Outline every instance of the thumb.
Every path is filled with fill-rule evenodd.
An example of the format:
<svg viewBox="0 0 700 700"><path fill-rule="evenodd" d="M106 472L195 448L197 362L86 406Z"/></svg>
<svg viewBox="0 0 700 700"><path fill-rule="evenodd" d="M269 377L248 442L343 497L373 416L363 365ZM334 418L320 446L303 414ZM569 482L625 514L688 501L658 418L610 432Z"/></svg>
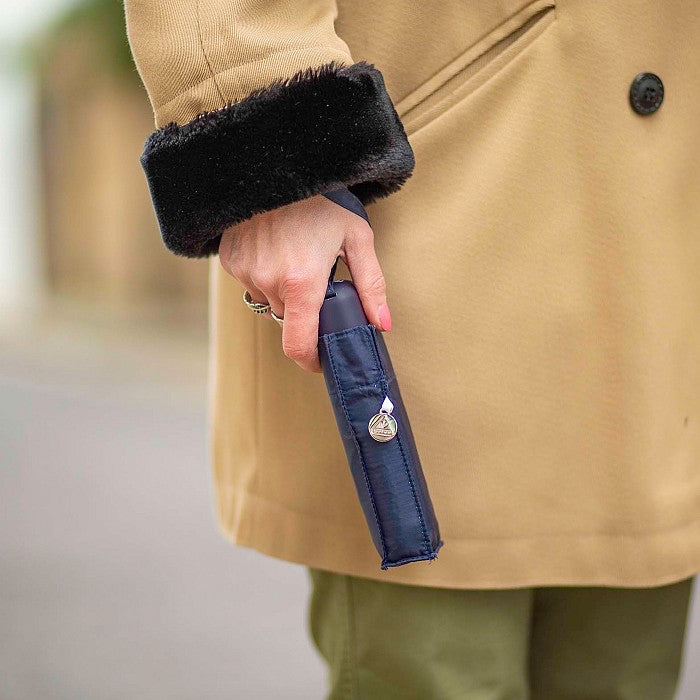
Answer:
<svg viewBox="0 0 700 700"><path fill-rule="evenodd" d="M391 331L391 318L387 302L385 279L375 251L373 231L367 226L352 235L345 242L345 248L346 264L351 274L353 282L358 292L365 314L370 322L378 328L384 331Z"/></svg>

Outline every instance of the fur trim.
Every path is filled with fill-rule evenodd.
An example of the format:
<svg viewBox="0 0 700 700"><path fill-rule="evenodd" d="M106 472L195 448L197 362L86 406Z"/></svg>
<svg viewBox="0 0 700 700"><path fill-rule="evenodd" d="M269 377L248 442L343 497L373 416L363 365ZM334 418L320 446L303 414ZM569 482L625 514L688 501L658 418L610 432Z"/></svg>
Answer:
<svg viewBox="0 0 700 700"><path fill-rule="evenodd" d="M173 253L189 257L203 257L217 252L223 229L259 213L345 185L365 204L398 190L413 172L414 156L399 118L386 91L382 75L374 66L363 61L346 67L333 62L304 70L287 79L279 80L219 110L202 114L185 125L169 124L150 134L141 157L164 242Z"/></svg>

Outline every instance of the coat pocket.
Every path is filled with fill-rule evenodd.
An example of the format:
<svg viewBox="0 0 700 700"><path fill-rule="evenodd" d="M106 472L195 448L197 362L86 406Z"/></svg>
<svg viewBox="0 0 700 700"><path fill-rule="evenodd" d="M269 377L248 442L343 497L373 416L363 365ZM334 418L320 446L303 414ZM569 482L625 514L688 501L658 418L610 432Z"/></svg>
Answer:
<svg viewBox="0 0 700 700"><path fill-rule="evenodd" d="M417 561L434 559L442 543L437 522L406 411L383 337L372 324L366 324L319 336L319 354L328 392L356 488L374 544L381 557L381 569ZM387 396L393 406L389 412L381 410Z"/></svg>
<svg viewBox="0 0 700 700"><path fill-rule="evenodd" d="M407 134L411 134L432 121L453 105L467 96L508 64L538 37L556 19L556 4L549 0L535 0L508 18L397 103L395 107Z"/></svg>

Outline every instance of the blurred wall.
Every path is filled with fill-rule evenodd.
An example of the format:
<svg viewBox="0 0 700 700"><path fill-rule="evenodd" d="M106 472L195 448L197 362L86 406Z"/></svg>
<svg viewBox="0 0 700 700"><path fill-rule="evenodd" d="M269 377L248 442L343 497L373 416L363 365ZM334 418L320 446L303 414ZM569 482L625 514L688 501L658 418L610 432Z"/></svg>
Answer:
<svg viewBox="0 0 700 700"><path fill-rule="evenodd" d="M125 33L122 4L113 0L91 0L78 5L49 29L39 51L39 133L43 221L42 230L46 279L50 293L132 309L134 304L157 305L188 309L197 314L206 313L207 264L202 261L185 260L169 253L161 242L139 158L144 141L154 127L150 105L130 57Z"/></svg>

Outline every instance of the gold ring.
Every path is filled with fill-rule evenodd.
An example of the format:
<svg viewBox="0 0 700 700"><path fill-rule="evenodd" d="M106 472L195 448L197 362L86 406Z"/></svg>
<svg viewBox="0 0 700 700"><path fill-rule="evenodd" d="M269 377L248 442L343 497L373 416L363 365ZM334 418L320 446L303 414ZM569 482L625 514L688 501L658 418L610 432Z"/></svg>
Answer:
<svg viewBox="0 0 700 700"><path fill-rule="evenodd" d="M266 313L268 310L272 311L269 303L265 303L257 302L253 301L248 290L246 289L243 294L243 299L248 307L256 313L260 313L261 314Z"/></svg>

